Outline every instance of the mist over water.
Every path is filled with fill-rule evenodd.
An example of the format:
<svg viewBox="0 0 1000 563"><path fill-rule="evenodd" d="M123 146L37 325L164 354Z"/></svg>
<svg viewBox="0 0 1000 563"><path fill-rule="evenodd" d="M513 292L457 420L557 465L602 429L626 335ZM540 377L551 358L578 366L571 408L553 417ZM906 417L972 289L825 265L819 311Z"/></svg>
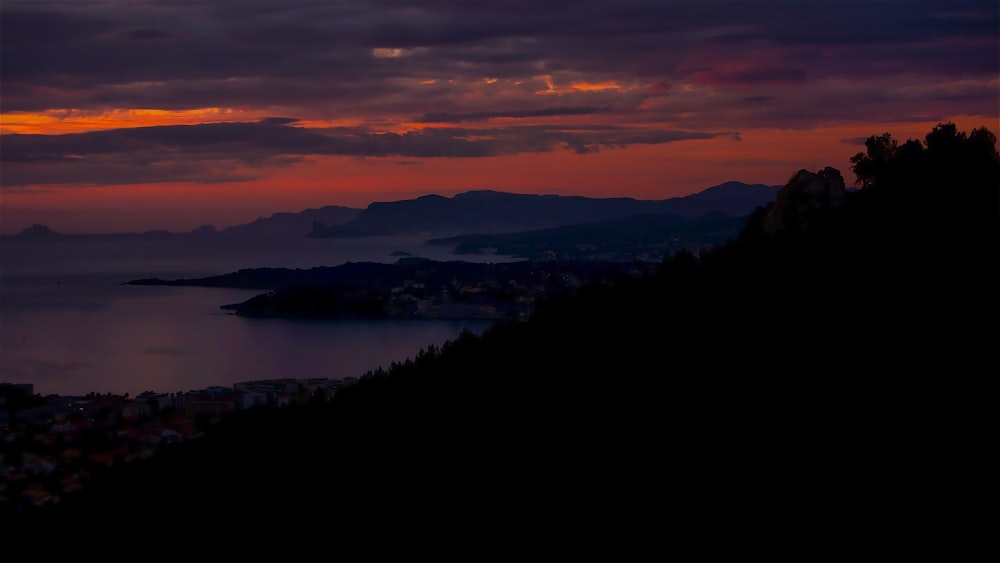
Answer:
<svg viewBox="0 0 1000 563"><path fill-rule="evenodd" d="M0 242L0 382L33 383L36 394L135 393L147 390L173 392L275 377L349 377L411 357L429 344L441 345L467 328L479 333L490 325L484 321L362 320L329 321L241 318L220 309L220 305L243 301L261 291L213 288L122 285L129 280L152 277L168 279L208 276L254 267L308 268L364 261L395 263L394 250L437 260L459 260L445 249L420 246L424 239L383 237L357 239L181 240L136 240L88 239ZM514 259L482 256L470 258L490 262Z"/></svg>

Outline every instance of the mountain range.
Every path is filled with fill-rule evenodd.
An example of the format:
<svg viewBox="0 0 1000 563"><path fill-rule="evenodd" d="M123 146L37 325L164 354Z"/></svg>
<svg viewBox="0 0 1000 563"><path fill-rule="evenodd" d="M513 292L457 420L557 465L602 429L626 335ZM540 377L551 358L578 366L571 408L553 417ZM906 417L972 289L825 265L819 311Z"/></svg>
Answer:
<svg viewBox="0 0 1000 563"><path fill-rule="evenodd" d="M17 234L4 236L5 240L40 240L64 237L133 237L137 238L225 236L247 238L264 237L349 237L408 235L425 235L429 237L454 236L466 234L491 234L529 231L612 220L638 215L676 215L693 219L711 212L737 217L748 215L757 207L772 201L780 187L730 181L691 195L660 200L640 200L626 197L614 198L597 198L578 196L519 194L488 190L467 191L450 197L431 194L412 199L387 202L374 202L364 209L333 205L296 212L283 212L221 229L206 225L189 232L154 230L130 233L115 233L88 235L59 233L44 225L36 224Z"/></svg>
<svg viewBox="0 0 1000 563"><path fill-rule="evenodd" d="M575 196L518 194L487 190L468 191L449 198L437 195L427 195L411 200L373 203L351 220L338 225L316 224L309 237L349 237L394 235L453 236L463 234L490 234L520 232L607 221L640 215L675 215L693 219L712 211L731 216L746 216L757 207L772 201L780 186L741 183L733 181L718 185L688 196L657 200L640 200L628 197L598 198Z"/></svg>

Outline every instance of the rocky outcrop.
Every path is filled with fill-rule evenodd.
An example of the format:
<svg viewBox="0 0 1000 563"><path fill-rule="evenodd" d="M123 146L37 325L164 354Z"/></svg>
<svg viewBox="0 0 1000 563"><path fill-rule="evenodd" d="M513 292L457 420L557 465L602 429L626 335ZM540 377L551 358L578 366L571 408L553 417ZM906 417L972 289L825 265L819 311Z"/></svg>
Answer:
<svg viewBox="0 0 1000 563"><path fill-rule="evenodd" d="M60 238L64 235L52 230L48 226L37 223L23 230L15 236L19 239L34 240L46 240Z"/></svg>
<svg viewBox="0 0 1000 563"><path fill-rule="evenodd" d="M846 193L845 182L839 170L829 166L818 172L813 172L803 169L798 171L778 193L763 219L763 229L767 234L785 230L793 230L800 231L806 229L810 220L816 213L839 207L843 204Z"/></svg>

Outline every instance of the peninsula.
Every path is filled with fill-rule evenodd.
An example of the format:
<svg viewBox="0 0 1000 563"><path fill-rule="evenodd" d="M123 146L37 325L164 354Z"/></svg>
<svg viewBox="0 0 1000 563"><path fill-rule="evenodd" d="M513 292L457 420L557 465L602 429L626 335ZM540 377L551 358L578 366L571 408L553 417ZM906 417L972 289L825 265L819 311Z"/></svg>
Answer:
<svg viewBox="0 0 1000 563"><path fill-rule="evenodd" d="M409 256L391 264L371 262L349 262L339 266L304 269L270 268L243 269L233 273L202 278L167 280L155 278L128 281L127 285L156 285L218 287L268 290L241 303L223 304L221 308L245 317L326 318L476 319L483 320L523 320L542 299L574 291L589 284L609 282L622 277L635 277L654 272L657 263L638 261L527 261L496 263L477 263L461 261L436 261Z"/></svg>

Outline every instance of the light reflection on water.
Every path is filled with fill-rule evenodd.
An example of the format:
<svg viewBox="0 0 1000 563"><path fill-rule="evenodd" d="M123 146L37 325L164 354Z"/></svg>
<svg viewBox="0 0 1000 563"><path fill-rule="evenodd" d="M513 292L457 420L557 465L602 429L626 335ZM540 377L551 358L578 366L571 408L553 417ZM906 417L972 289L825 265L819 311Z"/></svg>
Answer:
<svg viewBox="0 0 1000 563"><path fill-rule="evenodd" d="M478 333L490 325L483 321L319 321L241 318L228 314L218 306L245 300L260 291L213 288L122 285L127 281L144 277L181 278L220 274L251 267L306 268L355 261L395 262L394 250L439 260L457 259L444 249L427 249L414 239L384 238L344 240L211 241L193 244L186 241L74 241L2 242L0 248L0 382L34 383L36 393L83 394L93 391L137 394L146 390L173 392L273 377L341 377L362 375L366 371L411 357L429 344L441 345L467 328ZM480 261L504 261L502 257L480 257Z"/></svg>

